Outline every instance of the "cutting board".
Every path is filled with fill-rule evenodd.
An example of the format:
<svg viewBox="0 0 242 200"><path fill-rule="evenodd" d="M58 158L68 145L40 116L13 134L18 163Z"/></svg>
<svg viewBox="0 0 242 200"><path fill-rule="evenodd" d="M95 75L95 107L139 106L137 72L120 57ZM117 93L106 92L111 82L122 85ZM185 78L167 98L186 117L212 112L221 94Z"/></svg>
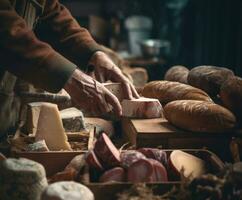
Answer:
<svg viewBox="0 0 242 200"><path fill-rule="evenodd" d="M180 129L175 127L171 124L164 118L150 119L134 119L122 118L122 130L126 141L133 145L137 147L159 147L169 149L177 149L190 148L194 149L203 148L208 149L214 152L226 160L230 160L231 156L229 146L233 133L197 133L186 131Z"/></svg>

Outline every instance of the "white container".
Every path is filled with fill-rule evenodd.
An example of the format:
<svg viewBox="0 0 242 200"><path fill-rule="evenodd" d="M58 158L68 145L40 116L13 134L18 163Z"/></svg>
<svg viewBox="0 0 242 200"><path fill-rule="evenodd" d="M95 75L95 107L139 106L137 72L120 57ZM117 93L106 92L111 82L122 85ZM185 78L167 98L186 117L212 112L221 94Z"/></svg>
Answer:
<svg viewBox="0 0 242 200"><path fill-rule="evenodd" d="M151 35L151 32L153 24L151 19L147 17L143 16L132 16L128 18L127 18L125 22L125 26L128 31L129 40L129 44L130 50L132 55L136 56L140 56L142 55L139 43L144 40L149 39Z"/></svg>

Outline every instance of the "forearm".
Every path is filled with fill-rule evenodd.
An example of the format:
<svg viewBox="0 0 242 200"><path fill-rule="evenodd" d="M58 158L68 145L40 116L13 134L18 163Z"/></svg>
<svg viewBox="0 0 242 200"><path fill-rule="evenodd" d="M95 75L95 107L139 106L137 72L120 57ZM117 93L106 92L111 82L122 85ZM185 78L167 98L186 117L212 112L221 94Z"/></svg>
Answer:
<svg viewBox="0 0 242 200"><path fill-rule="evenodd" d="M49 43L62 54L73 62L85 71L87 65L89 60L95 51L102 49L93 39L88 31L84 28L80 27L77 21L73 18L68 10L56 0L49 0L46 4L45 10L43 15L40 19L40 23L39 27L37 31L39 36Z"/></svg>
<svg viewBox="0 0 242 200"><path fill-rule="evenodd" d="M25 22L14 10L11 6L8 0L1 0L0 9L0 66L6 68L4 69L25 80L30 82L39 87L52 92L56 92L62 88L74 70L76 66L72 63L56 52L47 44L38 40L34 34L27 26Z"/></svg>

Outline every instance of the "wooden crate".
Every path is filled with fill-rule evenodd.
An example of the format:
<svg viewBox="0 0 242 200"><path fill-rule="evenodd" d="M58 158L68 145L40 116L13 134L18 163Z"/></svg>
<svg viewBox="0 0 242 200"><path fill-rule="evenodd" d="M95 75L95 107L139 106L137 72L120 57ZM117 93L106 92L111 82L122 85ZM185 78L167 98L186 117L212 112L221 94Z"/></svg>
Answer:
<svg viewBox="0 0 242 200"><path fill-rule="evenodd" d="M95 200L115 200L117 194L122 192L130 188L133 184L131 183L103 183L93 182L92 180L88 183L86 183L86 186L90 188L91 190L95 195ZM213 153L209 151L200 149L199 150L189 149L184 149L182 150L186 152L192 154L201 158L207 162L211 171L209 172L213 173L217 173L224 168L224 163ZM165 193L171 189L172 187L177 186L181 184L181 182L177 181L168 181L170 182L148 183L147 186L152 188L153 189L155 194L160 195L164 194ZM173 150L163 150L167 153L168 157L172 151ZM89 172L92 173L92 171Z"/></svg>
<svg viewBox="0 0 242 200"><path fill-rule="evenodd" d="M156 147L160 146L167 149L179 149L184 148L199 149L204 148L212 151L218 155L224 160L229 161L231 160L231 154L229 149L229 145L232 137L234 133L198 133L186 131L177 128L170 124L167 120L163 118L153 119L134 119L122 118L122 129L124 136L128 142L137 147Z"/></svg>
<svg viewBox="0 0 242 200"><path fill-rule="evenodd" d="M53 175L57 172L62 171L71 160L73 158L77 155L81 154L92 148L93 148L94 138L94 130L90 130L87 146L85 149L76 151L59 151L39 152L35 152L17 151L13 150L12 152L12 156L15 157L22 157L30 159L40 163L45 167L47 176L49 176ZM71 134L67 134L68 138L68 141L73 141L77 142L82 140L81 136L77 134L69 133Z"/></svg>

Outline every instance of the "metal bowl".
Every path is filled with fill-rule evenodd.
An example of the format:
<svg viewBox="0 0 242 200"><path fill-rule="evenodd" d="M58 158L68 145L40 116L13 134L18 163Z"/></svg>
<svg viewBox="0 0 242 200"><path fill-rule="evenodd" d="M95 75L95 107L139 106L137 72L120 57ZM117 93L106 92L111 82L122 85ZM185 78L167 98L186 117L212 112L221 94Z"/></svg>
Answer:
<svg viewBox="0 0 242 200"><path fill-rule="evenodd" d="M147 58L157 58L161 53L161 49L164 48L165 48L167 52L167 48L169 48L169 42L164 40L153 39L150 39L142 41L138 44L140 44L142 55Z"/></svg>

